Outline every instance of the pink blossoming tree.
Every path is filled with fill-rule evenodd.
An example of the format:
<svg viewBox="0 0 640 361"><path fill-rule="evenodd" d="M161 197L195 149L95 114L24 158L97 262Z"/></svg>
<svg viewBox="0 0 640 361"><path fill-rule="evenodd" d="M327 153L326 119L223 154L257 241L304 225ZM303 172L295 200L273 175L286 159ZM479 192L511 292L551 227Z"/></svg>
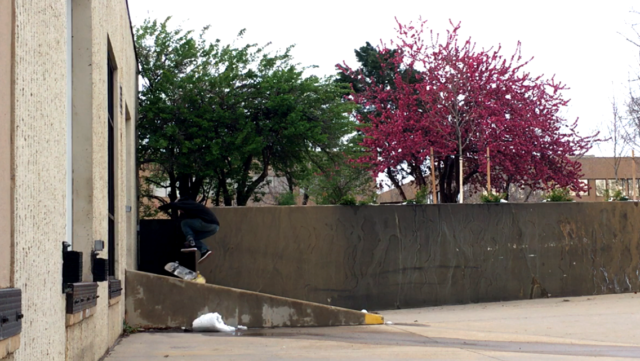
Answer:
<svg viewBox="0 0 640 361"><path fill-rule="evenodd" d="M463 183L477 191L486 185L486 148L491 150L492 188L498 192L507 192L510 185L537 190L547 190L557 187L567 187L575 191L586 191L586 185L580 182L581 164L571 158L584 155L596 140L597 134L583 137L576 133L577 121L569 122L558 113L569 102L561 95L566 86L554 80L528 74L523 68L531 61L522 61L519 43L515 53L509 58L502 57L500 49L478 50L471 40L461 41L459 35L460 24L454 25L442 40L431 32L429 44L425 41L424 20L418 26L398 24L398 41L389 46L382 45L379 49L380 54L394 53L393 66L397 71L392 86L381 84L344 64L338 67L345 74L368 86L348 96L365 110L355 114L365 136L361 144L371 152L357 161L372 164L372 174L387 173L391 169L410 174L420 189L428 186L429 161L430 149L433 147L440 202L455 203L460 189L459 159L463 159Z"/></svg>

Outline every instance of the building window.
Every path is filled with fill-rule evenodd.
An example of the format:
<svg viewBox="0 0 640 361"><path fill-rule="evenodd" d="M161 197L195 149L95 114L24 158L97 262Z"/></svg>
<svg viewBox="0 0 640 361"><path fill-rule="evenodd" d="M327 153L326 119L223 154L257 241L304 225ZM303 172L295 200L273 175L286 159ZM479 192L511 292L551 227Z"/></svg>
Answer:
<svg viewBox="0 0 640 361"><path fill-rule="evenodd" d="M609 179L608 182L608 188L611 192L620 191L621 191L623 195L627 195L627 184L626 179L617 179L619 180L613 179Z"/></svg>
<svg viewBox="0 0 640 361"><path fill-rule="evenodd" d="M591 194L590 193L588 182L588 180L584 179L579 180L579 182L583 184L587 189L587 191L585 192L576 192L572 191L571 190L570 195L575 196L579 193L582 196ZM519 193L518 196L519 197L520 197Z"/></svg>
<svg viewBox="0 0 640 361"><path fill-rule="evenodd" d="M634 186L633 179L627 179L628 189L628 197L636 196L636 198L638 198L640 189L640 179L635 179L636 182Z"/></svg>
<svg viewBox="0 0 640 361"><path fill-rule="evenodd" d="M607 188L607 180L603 179L597 179L595 180L596 196L597 196L601 197L605 195L605 191Z"/></svg>
<svg viewBox="0 0 640 361"><path fill-rule="evenodd" d="M588 195L586 196L590 195L591 189L590 191L589 184L589 183L587 179L584 179L579 181L585 185L587 189L586 193L582 193L582 195Z"/></svg>
<svg viewBox="0 0 640 361"><path fill-rule="evenodd" d="M116 215L115 208L115 110L116 88L115 65L112 59L112 54L109 50L107 57L107 77L108 119L108 176L108 248L109 276L115 277L115 260L116 256L115 241L115 219Z"/></svg>

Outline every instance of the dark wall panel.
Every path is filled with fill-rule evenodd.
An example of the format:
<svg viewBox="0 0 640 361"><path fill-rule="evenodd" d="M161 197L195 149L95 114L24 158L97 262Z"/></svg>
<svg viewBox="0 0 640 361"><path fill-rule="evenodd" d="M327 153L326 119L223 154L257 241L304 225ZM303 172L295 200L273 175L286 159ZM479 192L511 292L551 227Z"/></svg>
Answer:
<svg viewBox="0 0 640 361"><path fill-rule="evenodd" d="M169 262L178 262L185 267L195 271L196 269L196 256L194 252L184 253L181 251L185 238L180 228L178 223L168 220L140 220L140 228L139 271L154 273L168 276L172 275L163 268Z"/></svg>
<svg viewBox="0 0 640 361"><path fill-rule="evenodd" d="M220 232L206 241L215 254L199 267L209 283L356 309L384 309L534 298L546 296L571 296L636 291L640 290L640 210L636 202L609 203L572 203L385 206L246 207L213 209L221 223ZM169 232L158 223L155 238L161 238ZM141 249L143 260L146 249ZM146 236L141 234L143 245Z"/></svg>

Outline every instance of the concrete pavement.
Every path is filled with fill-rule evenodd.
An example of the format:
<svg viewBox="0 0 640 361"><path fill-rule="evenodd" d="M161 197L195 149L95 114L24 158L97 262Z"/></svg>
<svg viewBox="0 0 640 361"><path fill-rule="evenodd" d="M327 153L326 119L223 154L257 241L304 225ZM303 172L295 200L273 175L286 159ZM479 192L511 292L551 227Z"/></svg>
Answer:
<svg viewBox="0 0 640 361"><path fill-rule="evenodd" d="M599 360L640 360L640 295L622 294L589 297L559 298L387 311L381 312L389 324L377 326L359 326L324 328L251 329L236 335L216 333L202 334L180 333L143 333L124 338L105 360L109 361L132 360L270 360L414 360L581 360L595 358Z"/></svg>

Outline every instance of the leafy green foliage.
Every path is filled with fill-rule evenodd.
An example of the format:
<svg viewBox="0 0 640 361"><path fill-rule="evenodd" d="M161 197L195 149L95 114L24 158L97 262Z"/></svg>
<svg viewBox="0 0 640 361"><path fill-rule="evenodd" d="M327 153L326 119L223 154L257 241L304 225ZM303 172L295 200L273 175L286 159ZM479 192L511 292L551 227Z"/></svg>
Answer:
<svg viewBox="0 0 640 361"><path fill-rule="evenodd" d="M622 190L614 190L613 192L608 189L604 192L605 199L609 201L628 201L629 199L628 197L623 194Z"/></svg>
<svg viewBox="0 0 640 361"><path fill-rule="evenodd" d="M123 321L123 333L125 336L129 336L130 335L138 332L138 329L129 325L126 321Z"/></svg>
<svg viewBox="0 0 640 361"><path fill-rule="evenodd" d="M287 192L281 194L276 197L276 201L278 205L283 206L295 205L296 203L295 195L291 192Z"/></svg>
<svg viewBox="0 0 640 361"><path fill-rule="evenodd" d="M169 30L168 19L163 22L146 20L135 32L141 70L142 88L140 92L139 143L140 164L158 164L157 170L167 179L171 202L178 197L206 201L210 196L217 205L221 200L226 205L245 205L250 199L260 200L269 170L286 173L292 184L299 175L308 173L309 153L329 147L329 143L341 138L349 128L350 121L347 115L354 106L339 100L346 90L346 86L313 76L304 77L302 68L292 62L291 47L274 54L268 52L265 46L250 44L240 48L221 44L219 40L209 43L204 40L205 28L197 39L191 31Z"/></svg>
<svg viewBox="0 0 640 361"><path fill-rule="evenodd" d="M350 195L347 195L342 198L339 203L341 205L349 205L349 206L358 204L357 203L355 197Z"/></svg>
<svg viewBox="0 0 640 361"><path fill-rule="evenodd" d="M416 194L414 198L406 201L405 204L410 205L422 204L426 204L429 193L429 190L426 188L421 188L416 191Z"/></svg>
<svg viewBox="0 0 640 361"><path fill-rule="evenodd" d="M390 87L395 87L394 78L399 71L397 65L392 61L396 56L397 51L395 49L385 53L380 53L377 48L372 45L368 42L363 46L353 51L360 66L358 70L363 76L362 78L353 76L342 72L338 73L336 81L340 83L348 84L352 86L354 92L359 93L365 91L365 88L375 82L375 84L383 84Z"/></svg>
<svg viewBox="0 0 640 361"><path fill-rule="evenodd" d="M149 203L149 200L154 198L153 194L149 186L143 180L139 188L138 211L138 217L141 219L149 219L156 218L160 212L157 207L152 204L154 203Z"/></svg>
<svg viewBox="0 0 640 361"><path fill-rule="evenodd" d="M366 165L351 161L358 157L362 149L357 143L360 139L357 135L346 140L338 142L332 149L326 149L309 154L309 173L300 183L307 194L318 204L340 204L343 198L356 195L373 201L375 194L375 183Z"/></svg>
<svg viewBox="0 0 640 361"><path fill-rule="evenodd" d="M480 196L480 199L482 203L500 203L501 200L506 199L506 194L504 193L499 193L487 192L489 193L485 193Z"/></svg>
<svg viewBox="0 0 640 361"><path fill-rule="evenodd" d="M429 192L427 188L421 188L416 192L415 201L416 204L426 204L427 202L427 197Z"/></svg>
<svg viewBox="0 0 640 361"><path fill-rule="evenodd" d="M386 89L397 89L396 80L401 80L406 83L412 84L416 82L418 72L414 69L409 70L393 61L398 55L399 49L387 49L388 51L382 52L367 41L364 46L354 50L359 66L353 73L343 71L347 64L336 64L336 68L340 70L337 75L336 82L349 85L356 94L366 92L371 87L379 86ZM389 167L384 172L404 200L406 196L401 186L404 180L410 176L417 180L419 184L426 184L421 167L413 164L409 167ZM369 116L379 116L379 111L375 107L360 106L354 111L364 123L372 123ZM364 124L357 129L360 136L360 142L362 144ZM367 151L362 147L360 157L364 156Z"/></svg>
<svg viewBox="0 0 640 361"><path fill-rule="evenodd" d="M548 202L568 202L573 201L573 199L570 195L570 190L567 188L556 188L551 190L548 194L544 196L544 199Z"/></svg>

